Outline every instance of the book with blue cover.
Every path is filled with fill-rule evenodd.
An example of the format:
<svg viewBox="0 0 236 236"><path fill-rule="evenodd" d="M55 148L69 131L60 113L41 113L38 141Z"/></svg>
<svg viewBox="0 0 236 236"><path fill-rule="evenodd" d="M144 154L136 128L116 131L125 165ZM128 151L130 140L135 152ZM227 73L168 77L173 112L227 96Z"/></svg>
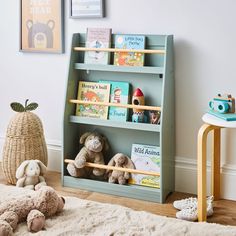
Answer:
<svg viewBox="0 0 236 236"><path fill-rule="evenodd" d="M135 35L116 35L115 38L115 48L122 49L142 49L142 51L145 47L145 36ZM115 52L114 55L114 65L123 66L143 66L144 64L144 53L134 52Z"/></svg>
<svg viewBox="0 0 236 236"><path fill-rule="evenodd" d="M215 116L226 121L236 121L236 113L223 113L215 112L211 110L206 111L210 114Z"/></svg>
<svg viewBox="0 0 236 236"><path fill-rule="evenodd" d="M128 82L108 81L102 81L101 79L100 83L103 83L110 84L110 102L112 103L116 103L127 104L129 101L129 95L130 85ZM127 108L123 108L111 106L110 108L109 106L108 118L109 120L118 121L127 121L128 119L128 110Z"/></svg>

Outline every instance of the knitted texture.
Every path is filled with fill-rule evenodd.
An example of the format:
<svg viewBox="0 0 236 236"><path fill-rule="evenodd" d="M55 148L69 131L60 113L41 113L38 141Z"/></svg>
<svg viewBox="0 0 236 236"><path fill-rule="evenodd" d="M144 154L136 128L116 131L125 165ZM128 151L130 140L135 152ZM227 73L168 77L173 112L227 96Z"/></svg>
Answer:
<svg viewBox="0 0 236 236"><path fill-rule="evenodd" d="M15 178L16 171L19 166L23 161L33 159L37 159L43 162L47 166L48 159L46 145L43 130L42 124L38 116L31 112L25 112L17 113L11 120L8 126L6 136L5 142L3 150L3 160L2 165L4 174L8 182L12 184L16 184L16 176Z"/></svg>

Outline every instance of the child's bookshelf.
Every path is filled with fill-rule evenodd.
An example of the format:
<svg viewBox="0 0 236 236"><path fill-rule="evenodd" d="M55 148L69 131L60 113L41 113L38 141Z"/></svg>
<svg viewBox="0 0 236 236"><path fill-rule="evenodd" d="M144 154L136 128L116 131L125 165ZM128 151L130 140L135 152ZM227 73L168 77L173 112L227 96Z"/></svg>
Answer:
<svg viewBox="0 0 236 236"><path fill-rule="evenodd" d="M70 187L75 187L92 191L122 196L163 203L170 192L174 191L174 162L175 146L174 87L173 46L173 35L145 35L146 44L144 49L136 52L141 52L145 54L145 59L144 66L119 66L113 65L114 52L119 52L120 49L115 49L115 34L112 33L111 48L97 49L110 52L111 59L110 64L106 65L92 64L84 64L84 52L96 49L85 47L86 35L78 33L73 35L72 42L69 73L66 90L65 106L63 128L63 147L62 170L62 185ZM81 147L79 144L79 138L85 132L94 130L106 136L109 141L111 147L110 152L105 158L106 165L116 153L121 152L131 157L132 144L136 143L157 146L160 148L160 188L156 188L138 185L119 185L101 181L97 181L89 179L75 178L69 175L66 168L67 164L67 159L74 160ZM146 104L142 109L161 111L161 115L160 124L138 123L131 122L132 108L135 108L131 103L127 104L101 103L107 106L121 106L129 109L129 114L128 121L117 121L86 117L75 116L76 106L82 102L77 99L79 81L98 82L102 80L109 81L121 81L128 82L132 88L141 88L145 96ZM121 51L127 51L122 48Z"/></svg>

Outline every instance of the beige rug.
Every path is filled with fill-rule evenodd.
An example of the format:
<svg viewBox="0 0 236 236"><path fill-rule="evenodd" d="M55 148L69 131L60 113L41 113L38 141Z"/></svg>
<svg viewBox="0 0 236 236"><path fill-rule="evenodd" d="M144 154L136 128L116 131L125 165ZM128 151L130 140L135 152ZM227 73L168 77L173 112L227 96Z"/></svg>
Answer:
<svg viewBox="0 0 236 236"><path fill-rule="evenodd" d="M28 233L25 222L19 225L14 235L23 236L27 235L38 236L38 235L53 236L75 235L82 236L119 236L123 235L136 236L155 236L159 235L164 236L182 236L186 235L201 236L212 236L216 235L221 236L236 236L236 227L217 225L219 224L199 223L194 223L156 215L141 211L135 211L125 207L117 206L119 205L104 204L71 197L66 197L66 203L64 211L59 215L47 220L46 223L46 230L34 234ZM2 185L0 183L0 203L10 198L25 194L31 190Z"/></svg>

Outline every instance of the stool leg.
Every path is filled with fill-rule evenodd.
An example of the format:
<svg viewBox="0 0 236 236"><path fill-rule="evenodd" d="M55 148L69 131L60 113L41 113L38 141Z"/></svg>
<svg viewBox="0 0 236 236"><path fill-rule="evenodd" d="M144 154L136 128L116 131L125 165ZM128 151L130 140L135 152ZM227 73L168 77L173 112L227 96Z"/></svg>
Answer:
<svg viewBox="0 0 236 236"><path fill-rule="evenodd" d="M214 126L207 124L203 124L199 130L198 135L198 221L206 221L206 172L206 158L207 136L209 132L213 129L214 129Z"/></svg>
<svg viewBox="0 0 236 236"><path fill-rule="evenodd" d="M219 200L220 198L220 152L221 148L220 147L221 143L220 128L215 128L213 131L213 143L212 152L213 150L212 157L212 167L211 176L212 174L211 183L211 192L214 197L214 200Z"/></svg>

